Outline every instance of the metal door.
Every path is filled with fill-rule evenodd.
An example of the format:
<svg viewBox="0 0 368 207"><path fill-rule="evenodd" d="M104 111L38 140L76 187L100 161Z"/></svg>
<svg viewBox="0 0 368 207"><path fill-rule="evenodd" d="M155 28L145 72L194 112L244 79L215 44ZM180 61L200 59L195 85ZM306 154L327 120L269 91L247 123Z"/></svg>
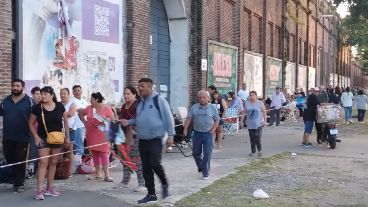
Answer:
<svg viewBox="0 0 368 207"><path fill-rule="evenodd" d="M168 20L166 12L164 5L163 0L151 0L150 9L150 30L151 34L150 47L150 67L151 77L155 84L155 90L165 97L169 100L170 78L170 40Z"/></svg>

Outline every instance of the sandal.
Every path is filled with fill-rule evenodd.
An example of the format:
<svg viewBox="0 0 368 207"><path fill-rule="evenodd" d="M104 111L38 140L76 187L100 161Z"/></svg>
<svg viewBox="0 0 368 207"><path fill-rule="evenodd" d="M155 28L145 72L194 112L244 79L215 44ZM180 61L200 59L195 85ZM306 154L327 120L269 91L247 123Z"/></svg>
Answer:
<svg viewBox="0 0 368 207"><path fill-rule="evenodd" d="M108 176L107 175L104 179L105 182L114 182L114 179L112 177Z"/></svg>
<svg viewBox="0 0 368 207"><path fill-rule="evenodd" d="M97 175L91 176L89 175L87 176L88 180L99 180L103 177L101 175Z"/></svg>

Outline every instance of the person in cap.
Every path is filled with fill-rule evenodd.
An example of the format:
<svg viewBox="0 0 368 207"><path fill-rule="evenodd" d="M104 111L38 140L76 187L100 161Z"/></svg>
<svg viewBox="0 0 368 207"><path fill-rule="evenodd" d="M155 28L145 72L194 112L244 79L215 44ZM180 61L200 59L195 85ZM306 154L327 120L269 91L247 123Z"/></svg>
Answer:
<svg viewBox="0 0 368 207"><path fill-rule="evenodd" d="M273 92L272 97L272 101L270 107L270 120L269 127L270 125L271 127L276 120L276 126L279 126L281 119L281 108L283 103L286 102L285 96L284 95L281 91L281 88L277 86L275 92Z"/></svg>

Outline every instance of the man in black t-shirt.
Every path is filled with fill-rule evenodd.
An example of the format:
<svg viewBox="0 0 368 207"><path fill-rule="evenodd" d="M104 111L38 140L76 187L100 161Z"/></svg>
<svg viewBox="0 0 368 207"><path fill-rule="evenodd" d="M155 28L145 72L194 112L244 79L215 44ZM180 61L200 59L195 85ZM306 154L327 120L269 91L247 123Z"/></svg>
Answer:
<svg viewBox="0 0 368 207"><path fill-rule="evenodd" d="M1 102L0 107L0 116L3 116L3 138L2 142L4 155L7 163L11 164L25 161L27 159L28 147L31 138L28 123L31 112L31 108L33 104L32 98L24 93L25 82L20 79L14 79L11 84L11 95L9 95ZM15 192L19 193L24 191L24 186L26 167L26 163L21 163L23 164L18 164L11 167L12 171L13 184Z"/></svg>
<svg viewBox="0 0 368 207"><path fill-rule="evenodd" d="M308 96L307 100L306 107L304 110L303 121L304 119L305 128L304 132L303 139L301 146L308 147L312 144L309 141L309 136L312 132L313 128L313 125L316 120L317 112L317 107L320 103L318 99L319 89L320 88L314 88L313 90L312 88L312 93Z"/></svg>

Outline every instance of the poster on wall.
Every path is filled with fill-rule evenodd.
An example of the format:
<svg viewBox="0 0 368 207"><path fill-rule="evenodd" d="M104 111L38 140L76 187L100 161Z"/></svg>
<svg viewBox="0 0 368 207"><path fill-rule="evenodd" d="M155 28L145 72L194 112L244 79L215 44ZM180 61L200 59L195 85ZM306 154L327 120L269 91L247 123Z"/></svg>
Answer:
<svg viewBox="0 0 368 207"><path fill-rule="evenodd" d="M23 65L20 69L22 76L26 83L26 90L28 93L33 86L52 86L58 94L60 89L66 87L70 89L72 86L77 84L82 86L84 98L89 99L90 94L98 91L102 93L107 103L114 104L121 102L124 82L124 74L123 67L124 63L123 38L123 3L119 0L42 0L38 1L30 0L23 0L22 5L22 25L23 37L21 42Z"/></svg>
<svg viewBox="0 0 368 207"><path fill-rule="evenodd" d="M290 62L287 62L286 69L285 67L286 73L285 88L287 88L289 92L294 92L295 90L296 85L295 84L295 64Z"/></svg>
<svg viewBox="0 0 368 207"><path fill-rule="evenodd" d="M305 90L303 91L306 91L307 85L307 70L306 66L299 65L298 72L298 88L301 88Z"/></svg>
<svg viewBox="0 0 368 207"><path fill-rule="evenodd" d="M338 74L334 74L334 81L335 81L333 85L333 87L338 86L340 82L339 81Z"/></svg>
<svg viewBox="0 0 368 207"><path fill-rule="evenodd" d="M333 85L334 78L334 74L332 73L330 73L329 76L329 85Z"/></svg>
<svg viewBox="0 0 368 207"><path fill-rule="evenodd" d="M246 84L249 91L256 91L259 97L263 96L263 71L262 56L260 55L253 55L248 53L244 53L244 75L243 79Z"/></svg>
<svg viewBox="0 0 368 207"><path fill-rule="evenodd" d="M222 94L226 94L230 91L237 91L237 69L238 49L235 47L221 43L216 42L212 41L209 41L208 50L208 74L207 85L214 85Z"/></svg>
<svg viewBox="0 0 368 207"><path fill-rule="evenodd" d="M268 96L272 96L272 94L277 86L281 87L282 85L282 61L278 59L273 58L269 58L268 60L269 78L268 92L267 94Z"/></svg>
<svg viewBox="0 0 368 207"><path fill-rule="evenodd" d="M308 90L316 86L315 77L316 79L316 69L312 67L309 67L308 82L309 80L308 85Z"/></svg>

